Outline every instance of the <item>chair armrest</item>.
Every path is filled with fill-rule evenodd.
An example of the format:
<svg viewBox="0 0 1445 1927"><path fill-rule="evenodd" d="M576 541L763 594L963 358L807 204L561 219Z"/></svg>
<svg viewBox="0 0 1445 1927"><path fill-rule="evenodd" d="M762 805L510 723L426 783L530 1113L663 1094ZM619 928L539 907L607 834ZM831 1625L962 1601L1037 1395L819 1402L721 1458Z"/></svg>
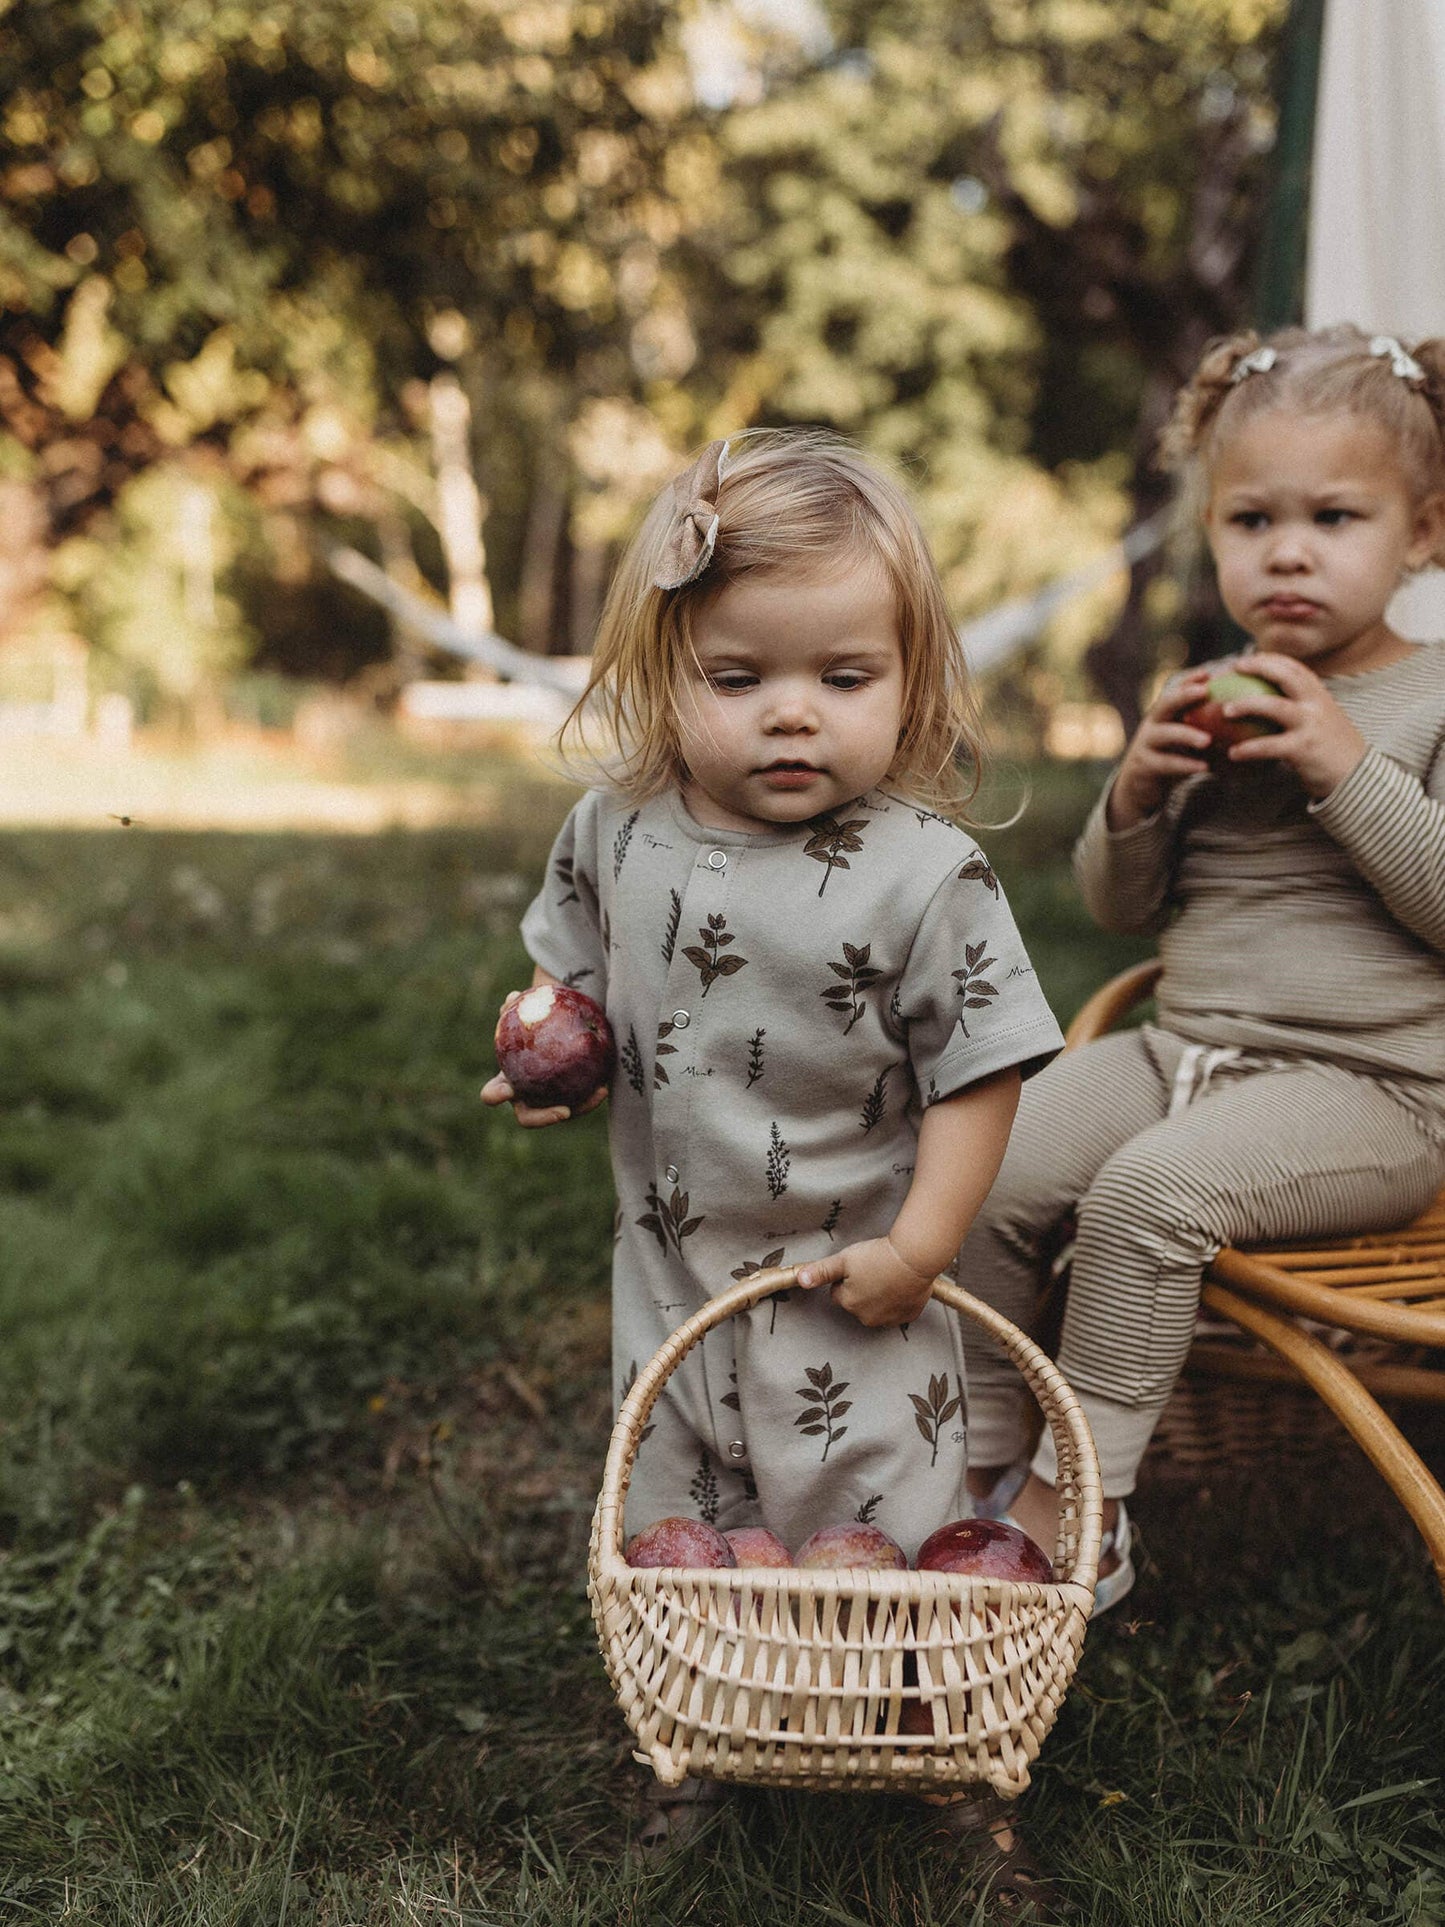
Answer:
<svg viewBox="0 0 1445 1927"><path fill-rule="evenodd" d="M1121 1018L1150 995L1162 972L1162 964L1156 957L1134 966L1111 979L1088 999L1075 1016L1066 1033L1065 1048L1072 1049L1095 1040L1115 1027Z"/></svg>

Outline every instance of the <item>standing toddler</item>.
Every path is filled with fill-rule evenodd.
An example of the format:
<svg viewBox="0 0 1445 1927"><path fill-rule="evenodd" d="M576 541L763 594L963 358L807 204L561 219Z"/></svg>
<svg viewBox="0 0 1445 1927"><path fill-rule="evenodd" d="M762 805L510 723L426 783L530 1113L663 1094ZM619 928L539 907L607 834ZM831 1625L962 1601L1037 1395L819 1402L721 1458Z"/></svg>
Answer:
<svg viewBox="0 0 1445 1927"><path fill-rule="evenodd" d="M620 1049L609 1118L618 1207L613 1284L615 1391L708 1298L762 1266L801 1265L800 1286L718 1327L683 1362L654 1411L627 1498L627 1531L677 1512L729 1527L763 1522L794 1549L817 1527L858 1517L882 1526L912 1556L924 1535L965 1510L966 1399L958 1319L929 1298L994 1181L1022 1078L1053 1056L1061 1040L991 865L958 822L977 749L969 682L934 562L902 491L845 444L813 432L762 432L711 445L655 504L621 563L601 620L590 687L573 722L605 727L617 754L608 783L587 793L569 815L522 931L540 982L572 983L604 1003ZM558 1123L567 1111L527 1109L499 1077L483 1093L531 1126Z"/></svg>

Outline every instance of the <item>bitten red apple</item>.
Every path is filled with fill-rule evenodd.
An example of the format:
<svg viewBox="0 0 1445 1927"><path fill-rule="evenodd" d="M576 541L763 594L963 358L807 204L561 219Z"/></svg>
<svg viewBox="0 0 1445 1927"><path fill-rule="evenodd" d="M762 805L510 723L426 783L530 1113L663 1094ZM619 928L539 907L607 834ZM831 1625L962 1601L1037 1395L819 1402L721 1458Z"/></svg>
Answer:
<svg viewBox="0 0 1445 1927"><path fill-rule="evenodd" d="M739 1568L789 1568L794 1563L787 1547L767 1527L751 1526L726 1531L723 1536L734 1553Z"/></svg>
<svg viewBox="0 0 1445 1927"><path fill-rule="evenodd" d="M1277 686L1263 678L1243 671L1228 671L1210 678L1204 699L1180 713L1179 720L1210 735L1212 751L1221 756L1233 745L1262 735L1280 733L1281 726L1272 720L1255 715L1225 716L1223 706L1230 701L1262 696L1277 696L1281 693Z"/></svg>
<svg viewBox="0 0 1445 1927"><path fill-rule="evenodd" d="M624 1558L631 1567L733 1568L739 1563L725 1536L706 1522L682 1516L668 1516L652 1523L628 1541L624 1549Z"/></svg>
<svg viewBox="0 0 1445 1927"><path fill-rule="evenodd" d="M897 1543L877 1526L854 1521L822 1528L810 1537L798 1551L794 1563L800 1568L907 1570L907 1558Z"/></svg>
<svg viewBox="0 0 1445 1927"><path fill-rule="evenodd" d="M565 1106L573 1110L610 1081L615 1064L615 1045L604 1011L592 998L572 987L548 984L527 991L500 1014L495 1037L499 1069L518 1097L533 1107Z"/></svg>
<svg viewBox="0 0 1445 1927"><path fill-rule="evenodd" d="M1002 1520L976 1518L951 1521L927 1537L919 1551L915 1569L937 1571L1017 1582L1050 1582L1055 1578L1052 1563L1035 1542L1018 1528Z"/></svg>

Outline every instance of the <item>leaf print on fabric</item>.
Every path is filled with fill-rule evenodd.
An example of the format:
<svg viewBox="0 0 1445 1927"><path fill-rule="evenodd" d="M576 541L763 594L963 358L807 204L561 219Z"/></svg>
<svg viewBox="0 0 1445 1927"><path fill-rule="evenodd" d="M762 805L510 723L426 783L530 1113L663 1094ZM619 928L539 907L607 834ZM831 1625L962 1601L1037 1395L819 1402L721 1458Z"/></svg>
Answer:
<svg viewBox="0 0 1445 1927"><path fill-rule="evenodd" d="M655 1090L669 1084L668 1072L660 1060L667 1055L677 1054L678 1048L665 1041L676 1027L670 1019L664 1019L658 1027L655 1055L653 1085Z"/></svg>
<svg viewBox="0 0 1445 1927"><path fill-rule="evenodd" d="M749 1088L764 1075L764 1040L766 1033L765 1027L759 1027L749 1040L748 1055L748 1071L745 1088Z"/></svg>
<svg viewBox="0 0 1445 1927"><path fill-rule="evenodd" d="M734 1280L741 1281L762 1271L783 1265L785 1247L779 1247L765 1255L760 1261L745 1260L730 1272ZM794 1287L772 1294L769 1301L770 1315L768 1334L772 1336L775 1329L777 1308L781 1303L797 1296L801 1288Z"/></svg>
<svg viewBox="0 0 1445 1927"><path fill-rule="evenodd" d="M828 1212L821 1226L821 1231L831 1239L841 1217L843 1209L843 1202L841 1198L835 1198L830 1205Z"/></svg>
<svg viewBox="0 0 1445 1927"><path fill-rule="evenodd" d="M697 1230L705 1220L704 1215L688 1217L689 1196L674 1186L669 1199L664 1202L655 1185L648 1186L645 1198L650 1210L634 1221L638 1226L658 1237L661 1250L665 1255L671 1247L680 1256L683 1241Z"/></svg>
<svg viewBox="0 0 1445 1927"><path fill-rule="evenodd" d="M875 1513L884 1496L881 1492L872 1495L860 1505L855 1514L855 1521L862 1524L869 1524L873 1523Z"/></svg>
<svg viewBox="0 0 1445 1927"><path fill-rule="evenodd" d="M722 954L725 947L735 942L735 935L727 930L723 915L708 915L707 926L698 930L703 944L687 946L682 955L699 970L704 998L717 978L733 976L747 965L747 959L735 953Z"/></svg>
<svg viewBox="0 0 1445 1927"><path fill-rule="evenodd" d="M974 856L962 866L957 875L957 881L974 880L980 881L997 898L999 894L999 886L996 874L981 852L976 852Z"/></svg>
<svg viewBox="0 0 1445 1927"><path fill-rule="evenodd" d="M619 877L635 827L640 815L640 810L634 810L623 822L616 835L613 846L613 864L614 882Z"/></svg>
<svg viewBox="0 0 1445 1927"><path fill-rule="evenodd" d="M770 1147L766 1165L768 1187L771 1197L775 1200L782 1196L787 1189L787 1180L791 1162L791 1149L781 1135L778 1123L774 1119L770 1131Z"/></svg>
<svg viewBox="0 0 1445 1927"><path fill-rule="evenodd" d="M951 973L958 986L957 994L963 999L964 1008L986 1008L998 994L996 986L986 980L982 973L996 962L995 958L986 955L986 942L965 945L965 968ZM959 1022L965 1036L969 1035L966 1020L960 1015Z"/></svg>
<svg viewBox="0 0 1445 1927"><path fill-rule="evenodd" d="M846 852L855 854L864 848L861 833L868 827L867 818L851 818L841 823L829 813L815 819L819 827L804 845L804 854L826 865L824 876L817 893L821 897L834 869L847 869L851 867Z"/></svg>
<svg viewBox="0 0 1445 1927"><path fill-rule="evenodd" d="M575 867L573 858L559 857L554 864L554 873L566 892L558 898L558 906L580 901L575 885Z"/></svg>
<svg viewBox="0 0 1445 1927"><path fill-rule="evenodd" d="M879 1074L860 1112L860 1127L866 1135L882 1120L886 1108L886 1083L889 1067L885 1067Z"/></svg>
<svg viewBox="0 0 1445 1927"><path fill-rule="evenodd" d="M682 898L676 889L670 889L670 908L668 924L662 941L661 952L664 962L671 965L682 912Z"/></svg>
<svg viewBox="0 0 1445 1927"><path fill-rule="evenodd" d="M600 922L600 933L602 945L605 951L610 957L612 946L610 915L604 910L601 915Z"/></svg>
<svg viewBox="0 0 1445 1927"><path fill-rule="evenodd" d="M629 1362L629 1367L622 1386L622 1402L625 1402L635 1383L638 1375L638 1365L635 1359ZM639 1433L639 1446L645 1443L655 1430L655 1421L650 1418Z"/></svg>
<svg viewBox="0 0 1445 1927"><path fill-rule="evenodd" d="M704 1450L700 1455L698 1468L689 1486L689 1493L697 1505L700 1518L711 1526L716 1524L719 1508L719 1494L717 1478L709 1454Z"/></svg>
<svg viewBox="0 0 1445 1927"><path fill-rule="evenodd" d="M578 987L582 982L596 974L592 967L583 967L569 973L561 980L564 986L572 988Z"/></svg>
<svg viewBox="0 0 1445 1927"><path fill-rule="evenodd" d="M851 1408L852 1402L841 1395L848 1390L849 1381L834 1381L830 1362L818 1367L804 1367L808 1385L796 1388L796 1395L805 1401L805 1409L795 1417L794 1423L805 1437L826 1436L820 1462L825 1462L832 1445L846 1434L848 1427L837 1423Z"/></svg>
<svg viewBox="0 0 1445 1927"><path fill-rule="evenodd" d="M940 1373L930 1377L927 1399L917 1392L908 1395L914 1408L915 1423L924 1441L933 1447L929 1467L935 1466L944 1424L963 1409L964 1397L962 1380L958 1380L958 1393L950 1396L948 1374Z"/></svg>
<svg viewBox="0 0 1445 1927"><path fill-rule="evenodd" d="M618 1057L630 1086L637 1095L642 1096L645 1092L645 1071L634 1027L629 1025L627 1040Z"/></svg>
<svg viewBox="0 0 1445 1927"><path fill-rule="evenodd" d="M819 993L836 1015L848 1017L842 1035L848 1034L865 1011L864 999L868 990L881 979L882 971L870 965L871 943L858 946L843 942L844 961L829 960L827 966L840 981L829 985Z"/></svg>
<svg viewBox="0 0 1445 1927"><path fill-rule="evenodd" d="M723 1406L740 1413L741 1409L741 1403L740 1396L737 1390L737 1371L734 1367L729 1373L730 1387L729 1391L721 1396L719 1403Z"/></svg>

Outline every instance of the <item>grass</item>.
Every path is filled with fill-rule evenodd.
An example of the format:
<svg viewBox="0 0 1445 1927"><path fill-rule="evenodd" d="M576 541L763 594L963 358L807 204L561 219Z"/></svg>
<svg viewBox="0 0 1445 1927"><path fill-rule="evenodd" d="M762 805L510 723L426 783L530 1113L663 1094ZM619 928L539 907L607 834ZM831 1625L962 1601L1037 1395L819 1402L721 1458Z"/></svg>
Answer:
<svg viewBox="0 0 1445 1927"><path fill-rule="evenodd" d="M611 1202L601 1121L534 1136L478 1106L497 997L524 968L514 929L566 797L500 766L489 773L511 805L495 827L367 838L28 832L0 845L0 1919L141 1927L600 1926L622 1922L963 1927L1004 1917L986 1885L911 1810L879 1799L739 1797L695 1848L640 1872L622 1854L642 1786L595 1654L582 1582L586 1533L608 1421L606 1271ZM1440 1598L1412 1536L1366 1473L1343 1469L1270 1486L1158 1489L1139 1501L1146 1567L1135 1602L1096 1629L1025 1808L1032 1843L1081 1924L1445 1922L1445 1825L1438 1737L1445 1724ZM1042 772L1022 823L986 838L1060 1013L1138 950L1088 932L1061 862L1091 773Z"/></svg>

